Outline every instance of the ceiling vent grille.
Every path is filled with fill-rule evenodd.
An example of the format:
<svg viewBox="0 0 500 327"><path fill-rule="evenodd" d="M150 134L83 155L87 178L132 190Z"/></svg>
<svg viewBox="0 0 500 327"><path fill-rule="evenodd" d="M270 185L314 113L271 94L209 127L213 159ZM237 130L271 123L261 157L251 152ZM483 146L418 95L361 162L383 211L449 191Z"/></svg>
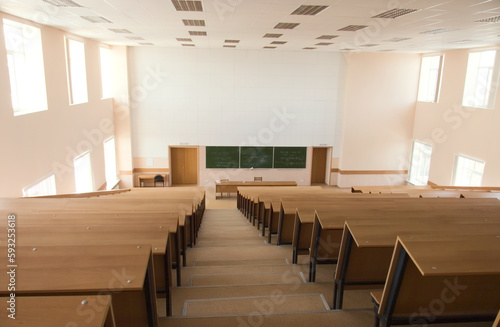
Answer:
<svg viewBox="0 0 500 327"><path fill-rule="evenodd" d="M236 48L236 45L223 45L224 48Z"/></svg>
<svg viewBox="0 0 500 327"><path fill-rule="evenodd" d="M302 49L307 50L313 50L317 48L313 47L305 47Z"/></svg>
<svg viewBox="0 0 500 327"><path fill-rule="evenodd" d="M195 45L193 44L182 44L182 46L187 47L195 47Z"/></svg>
<svg viewBox="0 0 500 327"><path fill-rule="evenodd" d="M299 23L279 23L273 28L276 29L293 29L299 25L301 24Z"/></svg>
<svg viewBox="0 0 500 327"><path fill-rule="evenodd" d="M206 26L204 20L196 20L184 19L182 20L185 26Z"/></svg>
<svg viewBox="0 0 500 327"><path fill-rule="evenodd" d="M203 12L203 6L202 1L186 1L172 0L172 2L174 6L177 11Z"/></svg>
<svg viewBox="0 0 500 327"><path fill-rule="evenodd" d="M265 46L262 48L267 49L275 49L278 47L274 46Z"/></svg>
<svg viewBox="0 0 500 327"><path fill-rule="evenodd" d="M338 35L323 35L321 36L316 38L316 39L325 40L330 40L334 38L338 37Z"/></svg>
<svg viewBox="0 0 500 327"><path fill-rule="evenodd" d="M500 22L500 16L495 16L497 17L493 17L477 20L474 22L480 22L491 23L495 23Z"/></svg>
<svg viewBox="0 0 500 327"><path fill-rule="evenodd" d="M82 16L80 17L92 23L113 23L113 22L103 17L99 16Z"/></svg>
<svg viewBox="0 0 500 327"><path fill-rule="evenodd" d="M286 44L288 42L286 41L274 41L272 42L271 43L271 44L280 45Z"/></svg>
<svg viewBox="0 0 500 327"><path fill-rule="evenodd" d="M339 31L355 31L369 27L366 25L349 25L345 27L338 30Z"/></svg>
<svg viewBox="0 0 500 327"><path fill-rule="evenodd" d="M419 33L422 34L438 34L448 32L456 31L456 29L452 28L440 28L432 30L431 30Z"/></svg>
<svg viewBox="0 0 500 327"><path fill-rule="evenodd" d="M395 37L395 38L387 40L387 42L399 42L407 40L409 40L412 38L405 38L399 37Z"/></svg>
<svg viewBox="0 0 500 327"><path fill-rule="evenodd" d="M192 42L192 39L190 38L177 38L176 40L180 42Z"/></svg>
<svg viewBox="0 0 500 327"><path fill-rule="evenodd" d="M225 43L238 43L241 41L239 40L225 40Z"/></svg>
<svg viewBox="0 0 500 327"><path fill-rule="evenodd" d="M125 37L130 40L135 40L139 41L140 40L144 40L144 38L137 36L132 36L128 37Z"/></svg>
<svg viewBox="0 0 500 327"><path fill-rule="evenodd" d="M362 44L364 45L360 45L360 47L372 47L380 45L378 44Z"/></svg>
<svg viewBox="0 0 500 327"><path fill-rule="evenodd" d="M189 31L189 34L192 36L207 36L207 32L203 31Z"/></svg>
<svg viewBox="0 0 500 327"><path fill-rule="evenodd" d="M126 29L108 29L111 31L116 33L127 34L131 34L132 32Z"/></svg>
<svg viewBox="0 0 500 327"><path fill-rule="evenodd" d="M264 35L263 38L278 38L282 36L284 34L276 34L268 33Z"/></svg>
<svg viewBox="0 0 500 327"><path fill-rule="evenodd" d="M45 2L50 4L54 6L61 7L82 7L81 5L71 0L42 0Z"/></svg>
<svg viewBox="0 0 500 327"><path fill-rule="evenodd" d="M334 43L328 42L322 42L315 44L318 46L327 46L332 44Z"/></svg>
<svg viewBox="0 0 500 327"><path fill-rule="evenodd" d="M329 6L319 5L302 5L290 14L295 15L316 15L320 13L326 9L330 7Z"/></svg>
<svg viewBox="0 0 500 327"><path fill-rule="evenodd" d="M383 18L394 19L404 15L406 15L414 12L418 10L416 9L403 9L396 8L392 9L374 16L371 18Z"/></svg>

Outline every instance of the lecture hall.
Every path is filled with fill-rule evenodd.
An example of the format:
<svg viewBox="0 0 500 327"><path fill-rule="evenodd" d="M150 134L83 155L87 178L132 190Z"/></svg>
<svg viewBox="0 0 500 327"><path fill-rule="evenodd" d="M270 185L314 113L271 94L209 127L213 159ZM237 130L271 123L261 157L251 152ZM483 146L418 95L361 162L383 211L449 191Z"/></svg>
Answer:
<svg viewBox="0 0 500 327"><path fill-rule="evenodd" d="M0 0L0 327L193 327L388 326L500 327L500 147L500 100L500 0Z"/></svg>

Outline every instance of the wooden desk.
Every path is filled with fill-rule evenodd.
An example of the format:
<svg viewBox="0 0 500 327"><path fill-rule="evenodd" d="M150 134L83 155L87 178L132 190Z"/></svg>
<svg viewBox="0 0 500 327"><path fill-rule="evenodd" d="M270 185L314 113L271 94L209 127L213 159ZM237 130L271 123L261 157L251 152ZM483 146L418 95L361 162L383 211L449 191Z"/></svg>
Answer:
<svg viewBox="0 0 500 327"><path fill-rule="evenodd" d="M237 193L239 187L260 187L264 186L269 187L292 186L297 186L297 183L294 181L223 181L215 183L216 189L216 194L219 193L226 193Z"/></svg>
<svg viewBox="0 0 500 327"><path fill-rule="evenodd" d="M392 261L377 312L377 317L384 327L393 324L419 324L449 322L494 321L500 302L500 253L499 249L500 239L496 233L492 235L476 235L402 236L397 239Z"/></svg>
<svg viewBox="0 0 500 327"><path fill-rule="evenodd" d="M373 198L357 199L358 200L339 199L337 208L318 212L313 226L313 230L310 253L311 268L309 277L312 283L315 278L315 267L317 261L334 262L338 257L338 253L345 221L352 219L360 219L387 218L393 215L399 219L411 217L418 219L422 217L433 217L437 219L448 217L453 214L460 215L468 214L472 217L480 217L487 212L491 216L499 216L500 202L494 199L466 199L444 198L413 198L405 199L387 198L381 199ZM317 253L323 253L325 257L319 257Z"/></svg>
<svg viewBox="0 0 500 327"><path fill-rule="evenodd" d="M408 219L392 219L350 220L346 221L335 274L334 309L342 309L343 295L345 287L366 288L376 288L384 285L394 249L395 240L398 236L411 235L429 235L440 236L468 234L473 235L488 235L496 231L500 233L500 219L496 218L484 220L460 217L455 213L450 213L450 217L438 219L430 217L417 218L418 214L407 216Z"/></svg>
<svg viewBox="0 0 500 327"><path fill-rule="evenodd" d="M42 296L32 297L24 296L16 297L16 311L15 320L8 318L6 312L2 312L0 316L0 326L6 327L23 326L49 327L62 326L111 327L115 327L115 321L111 301L111 296L107 295L90 296L88 295L82 295L78 296ZM11 298L5 297L0 297L0 302L4 304Z"/></svg>
<svg viewBox="0 0 500 327"><path fill-rule="evenodd" d="M153 182L154 184L154 180L155 176L159 175L163 177L163 186L164 188L167 184L168 186L168 179L169 175L167 174L148 174L146 175L140 175L138 176L139 182L139 187L143 187L143 183L148 182Z"/></svg>
<svg viewBox="0 0 500 327"><path fill-rule="evenodd" d="M158 326L152 253L149 244L139 245L99 246L94 245L78 246L40 246L36 248L16 246L16 297L42 295L92 295L111 294L113 301L116 327L139 326ZM0 288L0 296L10 294L7 283L1 283ZM4 267L8 265L6 256L1 256L0 265ZM1 252L6 253L6 246L1 246Z"/></svg>
<svg viewBox="0 0 500 327"><path fill-rule="evenodd" d="M500 310L499 312L492 327L500 327Z"/></svg>

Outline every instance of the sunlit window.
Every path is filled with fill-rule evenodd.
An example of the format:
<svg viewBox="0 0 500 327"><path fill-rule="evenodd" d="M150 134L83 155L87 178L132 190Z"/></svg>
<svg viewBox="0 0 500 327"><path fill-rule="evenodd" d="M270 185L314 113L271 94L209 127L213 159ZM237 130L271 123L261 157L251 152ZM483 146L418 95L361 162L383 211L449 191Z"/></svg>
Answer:
<svg viewBox="0 0 500 327"><path fill-rule="evenodd" d="M79 104L88 102L87 85L85 54L85 45L83 42L68 38L66 38L67 63L68 73L68 81L70 93L70 104Z"/></svg>
<svg viewBox="0 0 500 327"><path fill-rule="evenodd" d="M464 106L491 109L495 108L494 107L498 85L499 67L496 50L487 50L489 51L473 52L469 53L469 55L465 85L462 105Z"/></svg>
<svg viewBox="0 0 500 327"><path fill-rule="evenodd" d="M11 91L11 98L14 115L16 116L36 112L48 110L42 46L41 33L39 28L5 19L3 19L3 26L6 49Z"/></svg>
<svg viewBox="0 0 500 327"><path fill-rule="evenodd" d="M453 186L481 186L484 169L485 164L484 161L479 160L460 155L457 155L456 159L454 175L454 179Z"/></svg>
<svg viewBox="0 0 500 327"><path fill-rule="evenodd" d="M94 191L94 185L90 154L91 153L87 152L74 159L74 167L76 191L77 193L90 192Z"/></svg>
<svg viewBox="0 0 500 327"><path fill-rule="evenodd" d="M23 196L26 197L39 196L52 195L56 195L56 188L55 175L53 174L23 189Z"/></svg>
<svg viewBox="0 0 500 327"><path fill-rule="evenodd" d="M111 66L111 50L108 48L101 47L100 50L101 77L102 97L103 99L112 97L112 89Z"/></svg>

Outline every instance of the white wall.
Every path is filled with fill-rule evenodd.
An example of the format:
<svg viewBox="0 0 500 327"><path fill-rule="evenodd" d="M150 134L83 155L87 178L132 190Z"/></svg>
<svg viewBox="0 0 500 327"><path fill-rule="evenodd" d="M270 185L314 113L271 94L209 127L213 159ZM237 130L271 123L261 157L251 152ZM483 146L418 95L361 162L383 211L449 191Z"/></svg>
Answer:
<svg viewBox="0 0 500 327"><path fill-rule="evenodd" d="M85 39L87 78L89 103L70 106L68 95L64 41L65 33L56 29L42 26L42 43L44 59L48 106L48 111L14 117L11 102L9 77L2 24L0 24L0 151L1 155L0 166L1 177L0 190L0 197L15 197L22 196L22 189L52 172L56 172L56 185L58 193L75 192L73 165L73 157L90 148L96 190L105 183L103 140L113 135L113 111L111 99L101 100L99 46L97 42ZM5 18L27 23L27 21L0 12L0 19Z"/></svg>
<svg viewBox="0 0 500 327"><path fill-rule="evenodd" d="M410 152L420 65L420 56L415 54L363 53L353 53L348 55L343 125L342 149L340 157L339 167L341 171L338 177L338 186L343 187L350 187L354 185L392 185L405 183L406 174L394 174L394 171L403 171L408 169L408 163ZM342 171L356 171L361 173L352 174L342 173Z"/></svg>
<svg viewBox="0 0 500 327"><path fill-rule="evenodd" d="M499 149L500 129L500 100L498 96L493 110L468 108L461 106L465 81L469 50L455 50L445 52L442 76L441 95L438 103L417 102L413 138L424 142L433 145L429 181L442 185L451 185L456 154L462 154L486 161L483 182L483 186L500 186L500 153ZM497 93L500 92L499 85L497 85Z"/></svg>
<svg viewBox="0 0 500 327"><path fill-rule="evenodd" d="M184 144L195 145L270 145L297 146L332 145L337 152L340 147L340 133L345 65L343 55L335 53L252 51L220 49L129 48L130 83L132 114L133 153L135 158L157 158L156 162L165 162L164 158L168 157L168 146Z"/></svg>

